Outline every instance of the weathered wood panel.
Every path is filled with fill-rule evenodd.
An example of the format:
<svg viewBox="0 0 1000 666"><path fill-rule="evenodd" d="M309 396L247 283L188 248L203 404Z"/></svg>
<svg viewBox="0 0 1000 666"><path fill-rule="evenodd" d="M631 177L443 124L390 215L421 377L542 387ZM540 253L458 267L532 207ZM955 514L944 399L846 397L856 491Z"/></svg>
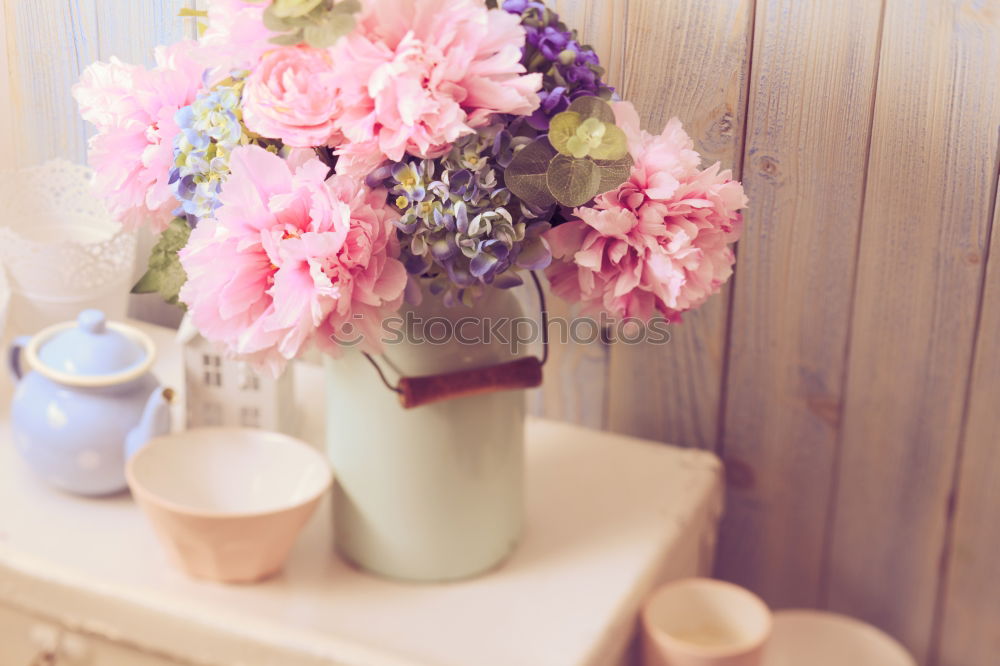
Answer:
<svg viewBox="0 0 1000 666"><path fill-rule="evenodd" d="M15 107L19 112L15 122L13 166L35 165L57 156L81 162L85 159L88 131L78 113L70 90L84 67L99 57L95 0L34 0L30 2L4 0L8 62Z"/></svg>
<svg viewBox="0 0 1000 666"><path fill-rule="evenodd" d="M160 0L156 2L106 1L97 2L97 20L100 30L99 50L102 61L115 56L126 62L150 66L154 64L153 51L156 46L170 44L180 40L194 37L194 19L178 17L180 9L193 6L192 0Z"/></svg>
<svg viewBox="0 0 1000 666"><path fill-rule="evenodd" d="M948 553L942 604L937 617L942 618L938 653L931 663L941 666L984 666L995 663L1000 652L1000 581L998 561L1000 550L1000 482L1000 334L1000 205L996 206L993 220L992 239L983 298L964 439L963 455L956 494L953 534Z"/></svg>
<svg viewBox="0 0 1000 666"><path fill-rule="evenodd" d="M657 0L631 0L628 11L628 47L625 56L624 95L637 106L648 130L660 131L670 117L679 116L708 162L721 161L724 168L740 168L749 59L752 9L752 0L683 0L664 2ZM664 346L640 345L615 345L611 349L609 408L610 427L616 431L689 446L714 449L717 443L729 289L697 311L689 314L682 325L671 327L671 341Z"/></svg>
<svg viewBox="0 0 1000 666"><path fill-rule="evenodd" d="M607 428L607 401L609 350L599 331L591 331L588 326L581 324L577 330L588 338L591 332L596 332L595 340L585 343L571 341L557 331L568 330L553 326L554 335L550 344L550 359L545 369L546 380L542 387L533 393L531 400L532 411L536 414L598 428ZM607 71L606 79L612 85L620 87L626 34L625 17L631 0L591 0L587 2L576 0L561 0L554 5L565 22L579 31L580 39L595 49ZM556 297L550 295L547 300L552 318L572 323L574 317L574 309ZM534 299L529 298L526 302L534 304Z"/></svg>
<svg viewBox="0 0 1000 666"><path fill-rule="evenodd" d="M624 66L627 49L626 40L631 36L626 24L627 17L632 5L639 0L558 0L552 4L568 26L577 29L583 42L593 47L600 57L607 73L606 78L613 86L620 86L623 81Z"/></svg>
<svg viewBox="0 0 1000 666"><path fill-rule="evenodd" d="M867 0L807 4L798 0L757 0L753 62L743 179L751 204L739 250L739 269L735 283L725 421L722 451L730 470L729 501L721 538L717 570L720 575L755 589L778 607L814 606L818 601L838 434L858 232L860 225L875 86L881 3Z"/></svg>
<svg viewBox="0 0 1000 666"><path fill-rule="evenodd" d="M922 662L927 657L964 403L966 394L992 207L1000 109L1000 23L996 3L937 0L887 0L851 340L837 501L828 569L829 606L874 622L902 639Z"/></svg>
<svg viewBox="0 0 1000 666"><path fill-rule="evenodd" d="M14 147L14 136L15 102L11 82L7 40L8 24L7 7L0 2L0 101L0 142L0 155L13 155Z"/></svg>

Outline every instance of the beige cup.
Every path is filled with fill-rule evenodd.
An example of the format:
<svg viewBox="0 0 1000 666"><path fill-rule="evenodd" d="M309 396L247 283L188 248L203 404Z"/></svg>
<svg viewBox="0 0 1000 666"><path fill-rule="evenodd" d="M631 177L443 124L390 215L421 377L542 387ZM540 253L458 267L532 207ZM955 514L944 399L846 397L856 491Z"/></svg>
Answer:
<svg viewBox="0 0 1000 666"><path fill-rule="evenodd" d="M711 579L693 578L667 584L656 590L646 603L642 613L644 666L761 666L765 644L771 633L772 617L769 608L756 595L736 585Z"/></svg>

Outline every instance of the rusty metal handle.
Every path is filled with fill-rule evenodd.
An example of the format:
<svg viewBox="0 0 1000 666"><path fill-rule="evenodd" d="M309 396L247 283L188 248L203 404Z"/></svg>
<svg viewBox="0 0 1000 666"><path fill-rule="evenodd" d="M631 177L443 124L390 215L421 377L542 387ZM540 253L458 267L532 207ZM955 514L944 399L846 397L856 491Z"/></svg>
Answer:
<svg viewBox="0 0 1000 666"><path fill-rule="evenodd" d="M400 400L404 408L410 409L447 400L505 390L525 389L539 387L542 382L542 362L534 356L502 364L480 368L420 377L404 377L399 380L398 389Z"/></svg>

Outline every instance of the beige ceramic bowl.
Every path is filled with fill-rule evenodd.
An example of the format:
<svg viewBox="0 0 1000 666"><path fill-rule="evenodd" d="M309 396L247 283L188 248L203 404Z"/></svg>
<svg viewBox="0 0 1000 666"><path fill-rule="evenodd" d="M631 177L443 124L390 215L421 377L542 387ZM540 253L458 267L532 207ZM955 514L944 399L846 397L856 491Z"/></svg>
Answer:
<svg viewBox="0 0 1000 666"><path fill-rule="evenodd" d="M772 639L766 651L764 666L892 666L916 666L916 662L897 641L875 627L858 620L829 612L808 610L778 611L774 617L774 630Z"/></svg>
<svg viewBox="0 0 1000 666"><path fill-rule="evenodd" d="M299 533L332 483L332 475L325 457L306 443L284 435L254 429L202 428L156 438L131 458L125 472L135 499L151 521L156 532L180 567L194 577L226 582L253 582L280 571Z"/></svg>

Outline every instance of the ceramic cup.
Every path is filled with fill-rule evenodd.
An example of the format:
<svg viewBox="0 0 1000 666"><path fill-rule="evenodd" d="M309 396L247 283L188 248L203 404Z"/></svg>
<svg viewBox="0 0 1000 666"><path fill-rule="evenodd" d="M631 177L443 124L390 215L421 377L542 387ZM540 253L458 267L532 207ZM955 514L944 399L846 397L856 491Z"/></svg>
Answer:
<svg viewBox="0 0 1000 666"><path fill-rule="evenodd" d="M225 582L253 582L274 574L282 568L300 531L332 483L332 472L323 455L305 443L281 434L251 429L227 428L200 428L153 439L130 459L125 472L133 494L174 561L193 577Z"/></svg>
<svg viewBox="0 0 1000 666"><path fill-rule="evenodd" d="M736 585L711 579L693 578L667 584L657 589L648 600L642 612L644 666L761 666L765 645L771 633L772 617L769 608L756 595Z"/></svg>

